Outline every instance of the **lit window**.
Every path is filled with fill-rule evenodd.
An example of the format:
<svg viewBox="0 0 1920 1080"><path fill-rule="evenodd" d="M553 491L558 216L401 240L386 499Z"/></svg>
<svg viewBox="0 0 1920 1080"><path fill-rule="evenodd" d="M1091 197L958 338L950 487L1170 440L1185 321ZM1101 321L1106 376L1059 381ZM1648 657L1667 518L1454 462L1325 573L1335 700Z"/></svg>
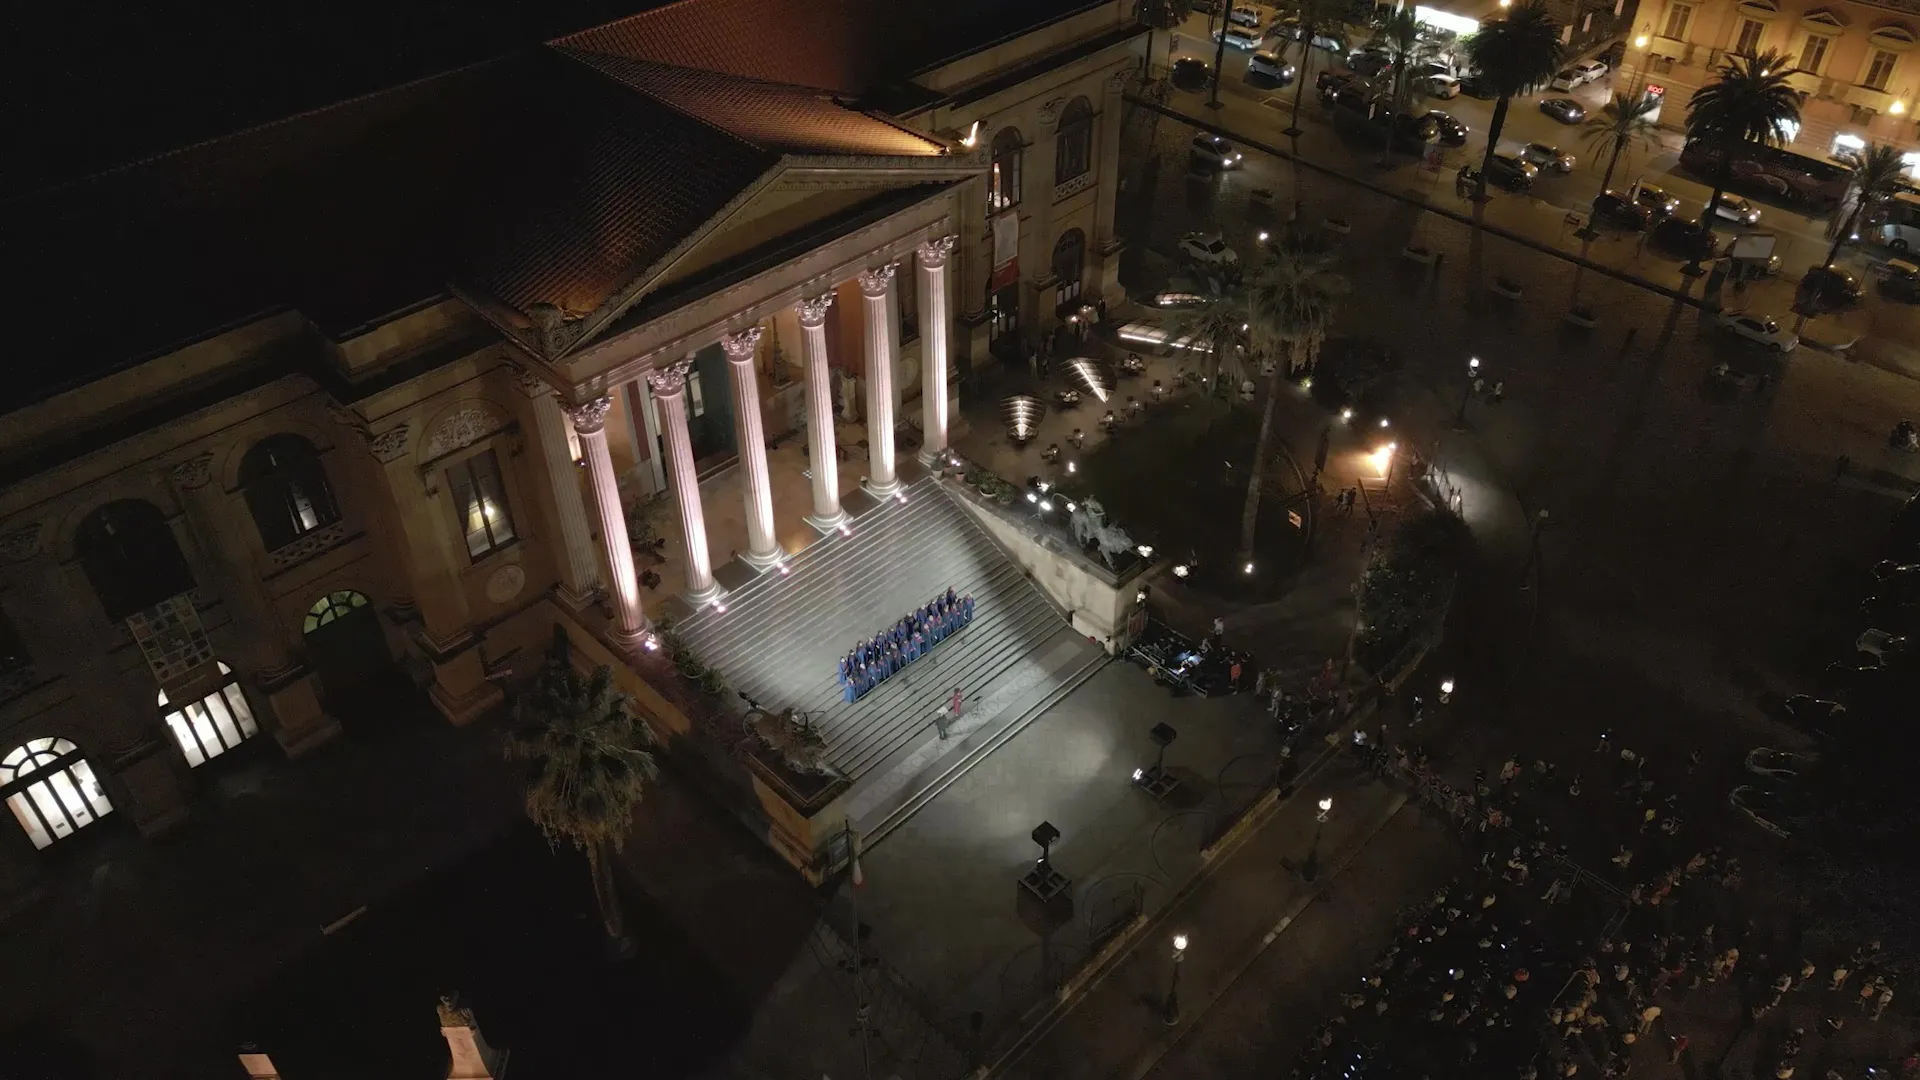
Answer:
<svg viewBox="0 0 1920 1080"><path fill-rule="evenodd" d="M449 467L447 471L470 557L476 561L506 546L516 538L495 455L489 450Z"/></svg>
<svg viewBox="0 0 1920 1080"><path fill-rule="evenodd" d="M0 760L0 793L36 848L43 849L112 812L113 807L89 765L72 742L64 739L40 738L17 747Z"/></svg>
<svg viewBox="0 0 1920 1080"><path fill-rule="evenodd" d="M1080 229L1072 229L1061 235L1053 251L1051 270L1057 281L1056 306L1061 307L1079 299L1083 288L1085 237Z"/></svg>
<svg viewBox="0 0 1920 1080"><path fill-rule="evenodd" d="M1740 26L1734 52L1750 56L1757 55L1761 39L1765 29L1764 24L1756 20L1742 20Z"/></svg>
<svg viewBox="0 0 1920 1080"><path fill-rule="evenodd" d="M365 595L355 591L345 590L329 593L314 604L304 619L304 632L309 633L344 616L354 609L366 606L369 600Z"/></svg>
<svg viewBox="0 0 1920 1080"><path fill-rule="evenodd" d="M340 516L317 451L306 439L294 434L279 434L263 440L251 448L242 460L239 478L250 511L267 550L275 551L315 530L334 523Z"/></svg>
<svg viewBox="0 0 1920 1080"><path fill-rule="evenodd" d="M688 370L685 379L685 384L690 416L697 419L704 416L706 409L700 370L696 366Z"/></svg>
<svg viewBox="0 0 1920 1080"><path fill-rule="evenodd" d="M1024 144L1020 131L1010 127L1001 130L995 137L992 146L992 159L987 204L989 217L1016 206L1021 202L1021 181Z"/></svg>
<svg viewBox="0 0 1920 1080"><path fill-rule="evenodd" d="M256 723L237 679L232 676L230 668L223 661L218 668L224 677L223 685L199 700L165 713L165 720L181 749L190 767L196 767L232 749L259 732ZM169 704L168 694L162 688L157 695L157 703L164 708Z"/></svg>

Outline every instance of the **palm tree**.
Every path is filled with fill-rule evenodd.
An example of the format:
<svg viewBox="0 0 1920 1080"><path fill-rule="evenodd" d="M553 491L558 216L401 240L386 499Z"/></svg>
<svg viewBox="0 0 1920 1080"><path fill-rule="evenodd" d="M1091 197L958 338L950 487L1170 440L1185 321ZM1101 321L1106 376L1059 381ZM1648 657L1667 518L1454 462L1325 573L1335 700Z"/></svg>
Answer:
<svg viewBox="0 0 1920 1080"><path fill-rule="evenodd" d="M1313 44L1315 37L1324 33L1339 33L1345 30L1349 21L1350 5L1347 0L1289 0L1279 8L1296 19L1301 33L1294 99L1291 107L1289 124L1283 133L1289 137L1291 151L1289 160L1294 197L1292 220L1297 222L1304 210L1299 168L1300 152L1298 140L1303 131L1298 122L1299 111L1315 51Z"/></svg>
<svg viewBox="0 0 1920 1080"><path fill-rule="evenodd" d="M1149 28L1149 46L1147 56L1147 77L1152 78L1153 31L1172 31L1181 26L1192 10L1192 0L1137 0L1135 14L1137 21ZM1168 66L1172 59L1169 46Z"/></svg>
<svg viewBox="0 0 1920 1080"><path fill-rule="evenodd" d="M1482 202L1486 197L1487 171L1493 159L1513 96L1530 92L1549 81L1559 68L1562 60L1561 27L1550 14L1545 0L1523 0L1503 19L1485 22L1465 43L1467 54L1482 80L1494 91L1497 99L1489 127L1487 144L1475 197Z"/></svg>
<svg viewBox="0 0 1920 1080"><path fill-rule="evenodd" d="M1221 284L1203 293L1203 302L1198 306L1187 309L1170 322L1169 339L1176 342L1187 339L1183 358L1196 365L1211 394L1219 394L1222 386L1230 383L1237 386L1243 380L1247 370L1243 357L1249 338L1251 316L1244 287L1237 284Z"/></svg>
<svg viewBox="0 0 1920 1080"><path fill-rule="evenodd" d="M1412 91L1411 69L1415 61L1433 55L1433 48L1422 36L1422 27L1413 7L1400 7L1386 17L1377 29L1373 40L1385 47L1394 65L1394 73L1391 98L1394 121L1406 114ZM1395 123L1388 123L1386 131L1386 155L1391 156L1395 133Z"/></svg>
<svg viewBox="0 0 1920 1080"><path fill-rule="evenodd" d="M1622 156L1630 156L1633 147L1648 148L1658 129L1657 124L1646 118L1659 107L1659 99L1645 94L1643 89L1636 87L1631 93L1616 91L1600 113L1586 122L1584 139L1591 153L1608 155L1608 162L1600 187L1601 193L1610 189L1612 176Z"/></svg>
<svg viewBox="0 0 1920 1080"><path fill-rule="evenodd" d="M1339 301L1350 289L1349 281L1334 271L1331 250L1317 237L1297 228L1288 230L1273 247L1271 258L1260 267L1247 287L1247 306L1250 312L1251 339L1259 352L1274 361L1258 431L1241 525L1241 558L1252 561L1260 500L1282 377L1311 368L1332 325Z"/></svg>
<svg viewBox="0 0 1920 1080"><path fill-rule="evenodd" d="M1688 104L1687 127L1689 140L1708 142L1719 155L1712 194L1701 217L1702 224L1710 235L1725 188L1731 180L1733 163L1740 149L1748 144L1777 145L1787 141L1789 129L1798 125L1801 99L1787 78L1796 71L1785 54L1770 49L1761 55L1743 54L1729 55L1720 66L1714 80L1695 91ZM1688 264L1689 273L1700 273L1698 257Z"/></svg>
<svg viewBox="0 0 1920 1080"><path fill-rule="evenodd" d="M1853 235L1864 212L1870 207L1886 201L1905 188L1906 174L1902 150L1889 145L1874 142L1860 152L1852 168L1847 198L1853 203L1845 223L1836 236L1823 265L1830 268L1842 247Z"/></svg>
<svg viewBox="0 0 1920 1080"><path fill-rule="evenodd" d="M613 877L612 858L629 832L634 812L657 773L649 728L629 712L629 701L613 684L611 671L603 665L585 677L573 667L564 632L556 628L554 647L532 687L514 701L515 728L507 741L507 757L527 762L525 810L551 845L567 841L587 855L596 900L609 938L624 943L624 924Z"/></svg>

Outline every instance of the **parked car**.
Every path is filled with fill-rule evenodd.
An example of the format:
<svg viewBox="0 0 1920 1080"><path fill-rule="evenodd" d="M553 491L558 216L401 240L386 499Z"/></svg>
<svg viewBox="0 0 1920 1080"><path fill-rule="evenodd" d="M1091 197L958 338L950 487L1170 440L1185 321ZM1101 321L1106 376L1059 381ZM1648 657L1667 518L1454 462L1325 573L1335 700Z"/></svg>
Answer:
<svg viewBox="0 0 1920 1080"><path fill-rule="evenodd" d="M1231 24L1251 28L1261 25L1262 17L1260 12L1256 7L1246 6L1234 6L1229 13L1228 19Z"/></svg>
<svg viewBox="0 0 1920 1080"><path fill-rule="evenodd" d="M1424 83L1425 92L1431 97L1443 100L1451 100L1461 93L1461 81L1450 75L1437 74L1426 76Z"/></svg>
<svg viewBox="0 0 1920 1080"><path fill-rule="evenodd" d="M1764 345L1779 353L1791 352L1799 343L1798 338L1783 327L1771 316L1751 314L1741 311L1723 312L1717 318L1718 324L1728 332L1756 343Z"/></svg>
<svg viewBox="0 0 1920 1080"><path fill-rule="evenodd" d="M1857 276L1839 267L1812 267L1803 277L1797 291L1800 306L1827 311L1843 310L1858 303L1864 297L1864 286Z"/></svg>
<svg viewBox="0 0 1920 1080"><path fill-rule="evenodd" d="M1714 257L1715 241L1712 234L1696 219L1666 217L1659 220L1650 235L1651 241L1663 249L1690 259L1705 260Z"/></svg>
<svg viewBox="0 0 1920 1080"><path fill-rule="evenodd" d="M1653 221L1653 213L1648 207L1615 191L1608 190L1596 197L1592 205L1593 218L1623 228L1636 231L1645 230Z"/></svg>
<svg viewBox="0 0 1920 1080"><path fill-rule="evenodd" d="M1310 43L1312 47L1337 54L1344 54L1347 50L1347 42L1343 37L1322 32L1315 35Z"/></svg>
<svg viewBox="0 0 1920 1080"><path fill-rule="evenodd" d="M1225 42L1228 47L1249 51L1256 51L1263 41L1258 33L1240 26L1228 26L1224 31ZM1214 31L1213 41L1220 42L1223 31Z"/></svg>
<svg viewBox="0 0 1920 1080"><path fill-rule="evenodd" d="M1359 76L1351 72L1336 72L1323 70L1316 77L1315 87L1318 94L1329 103L1338 92L1357 80Z"/></svg>
<svg viewBox="0 0 1920 1080"><path fill-rule="evenodd" d="M1920 266L1900 259L1892 259L1885 264L1879 288L1884 295L1910 303L1920 303Z"/></svg>
<svg viewBox="0 0 1920 1080"><path fill-rule="evenodd" d="M1883 591L1896 592L1904 599L1920 599L1920 563L1902 563L1889 559L1877 563L1872 570L1872 575Z"/></svg>
<svg viewBox="0 0 1920 1080"><path fill-rule="evenodd" d="M1732 808L1766 831L1786 839L1806 827L1813 817L1812 806L1797 789L1787 786L1742 785L1733 789L1728 799Z"/></svg>
<svg viewBox="0 0 1920 1080"><path fill-rule="evenodd" d="M1572 70L1580 79L1583 84L1597 81L1605 76L1610 69L1606 63L1598 60L1590 60L1574 65Z"/></svg>
<svg viewBox="0 0 1920 1080"><path fill-rule="evenodd" d="M1549 83L1549 90L1570 91L1582 85L1584 81L1573 68L1567 68L1557 73Z"/></svg>
<svg viewBox="0 0 1920 1080"><path fill-rule="evenodd" d="M1832 738L1845 727L1848 708L1840 702L1799 693L1787 698L1781 705L1782 718L1788 725L1821 738Z"/></svg>
<svg viewBox="0 0 1920 1080"><path fill-rule="evenodd" d="M1239 262L1237 252L1227 245L1219 233L1188 233L1183 236L1176 247L1181 259L1206 267L1217 268L1237 267Z"/></svg>
<svg viewBox="0 0 1920 1080"><path fill-rule="evenodd" d="M1680 207L1680 200L1657 185L1643 184L1636 185L1634 190L1635 200L1656 214L1663 217L1676 213Z"/></svg>
<svg viewBox="0 0 1920 1080"><path fill-rule="evenodd" d="M1870 595L1864 599L1860 607L1861 615L1869 625L1905 635L1920 627L1920 606L1911 599L1894 593Z"/></svg>
<svg viewBox="0 0 1920 1080"><path fill-rule="evenodd" d="M1488 181L1511 191L1527 191L1538 177L1538 168L1510 151L1500 151L1493 155L1488 168Z"/></svg>
<svg viewBox="0 0 1920 1080"><path fill-rule="evenodd" d="M1469 132L1469 127L1448 113L1438 110L1428 111L1427 116L1434 121L1439 133L1439 142L1443 145L1451 147L1465 146Z"/></svg>
<svg viewBox="0 0 1920 1080"><path fill-rule="evenodd" d="M1206 87L1211 79L1211 67L1209 63L1197 57L1180 57L1173 62L1169 79L1175 87L1187 90L1197 90Z"/></svg>
<svg viewBox="0 0 1920 1080"><path fill-rule="evenodd" d="M1920 248L1920 226L1894 223L1885 223L1880 230L1882 242L1896 253L1904 253L1916 248Z"/></svg>
<svg viewBox="0 0 1920 1080"><path fill-rule="evenodd" d="M1490 100L1498 96L1491 84L1484 78L1476 74L1466 76L1461 81L1461 91L1467 95L1479 99Z"/></svg>
<svg viewBox="0 0 1920 1080"><path fill-rule="evenodd" d="M1864 663L1869 658L1882 667L1912 661L1918 648L1910 639L1879 628L1871 628L1861 632L1854 644Z"/></svg>
<svg viewBox="0 0 1920 1080"><path fill-rule="evenodd" d="M1746 226L1756 226L1761 218L1761 211L1744 197L1722 193L1722 198L1716 209L1716 217L1728 220Z"/></svg>
<svg viewBox="0 0 1920 1080"><path fill-rule="evenodd" d="M1227 140L1218 136L1202 133L1193 137L1190 144L1190 159L1191 163L1222 170L1237 168L1242 163L1243 155Z"/></svg>
<svg viewBox="0 0 1920 1080"><path fill-rule="evenodd" d="M1152 299L1152 306L1164 309L1190 309L1204 307L1208 301L1206 297L1198 293L1178 291L1167 291L1156 294Z"/></svg>
<svg viewBox="0 0 1920 1080"><path fill-rule="evenodd" d="M1776 782L1789 782L1795 780L1817 760L1814 756L1766 747L1756 747L1745 756L1745 769L1750 772Z"/></svg>
<svg viewBox="0 0 1920 1080"><path fill-rule="evenodd" d="M1374 78L1389 74L1393 71L1394 65L1391 56L1383 51L1370 48L1365 48L1351 53L1346 59L1346 66L1351 70L1369 78Z"/></svg>
<svg viewBox="0 0 1920 1080"><path fill-rule="evenodd" d="M1551 169L1562 174L1569 173L1575 168L1576 156L1564 152L1556 146L1537 142L1530 142L1521 147L1519 156L1544 170Z"/></svg>
<svg viewBox="0 0 1920 1080"><path fill-rule="evenodd" d="M1577 102L1568 98L1549 98L1540 102L1541 111L1565 124L1571 125L1583 122L1586 117L1586 110Z"/></svg>
<svg viewBox="0 0 1920 1080"><path fill-rule="evenodd" d="M1282 86L1289 85L1298 73L1294 65L1287 63L1274 53L1265 50L1255 52L1249 60L1248 74L1263 76Z"/></svg>

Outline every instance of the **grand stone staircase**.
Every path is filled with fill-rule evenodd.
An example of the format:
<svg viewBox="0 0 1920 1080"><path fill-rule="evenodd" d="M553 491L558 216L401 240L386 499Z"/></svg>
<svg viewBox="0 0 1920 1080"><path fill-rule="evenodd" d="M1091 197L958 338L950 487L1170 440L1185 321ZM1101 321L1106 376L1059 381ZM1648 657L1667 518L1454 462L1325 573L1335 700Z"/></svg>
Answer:
<svg viewBox="0 0 1920 1080"><path fill-rule="evenodd" d="M826 741L827 757L853 781L856 802L877 813L876 799L857 796L881 783L890 767L908 765L929 784L940 778L923 747L938 736L933 721L957 685L966 699L963 727L976 735L980 724L998 720L997 733L1028 718L1058 690L1105 659L1099 648L1072 630L1061 612L931 476L911 484L900 497L856 507L850 536L828 535L788 559L789 574L763 573L725 596L724 611L710 606L682 621L678 631L704 663L771 711L791 707L807 710ZM852 704L844 702L837 678L837 662L851 647L947 589L976 597L972 624ZM883 801L912 797L911 782L896 778Z"/></svg>

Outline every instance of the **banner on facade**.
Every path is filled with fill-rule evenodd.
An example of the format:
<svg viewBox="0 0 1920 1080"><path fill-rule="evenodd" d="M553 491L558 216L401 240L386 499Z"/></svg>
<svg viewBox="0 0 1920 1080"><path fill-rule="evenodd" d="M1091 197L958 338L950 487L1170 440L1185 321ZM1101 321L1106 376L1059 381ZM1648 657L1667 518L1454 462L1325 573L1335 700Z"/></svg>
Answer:
<svg viewBox="0 0 1920 1080"><path fill-rule="evenodd" d="M1008 210L994 218L992 224L993 246L993 269L989 289L990 293L997 292L1018 281L1019 218L1017 210Z"/></svg>

